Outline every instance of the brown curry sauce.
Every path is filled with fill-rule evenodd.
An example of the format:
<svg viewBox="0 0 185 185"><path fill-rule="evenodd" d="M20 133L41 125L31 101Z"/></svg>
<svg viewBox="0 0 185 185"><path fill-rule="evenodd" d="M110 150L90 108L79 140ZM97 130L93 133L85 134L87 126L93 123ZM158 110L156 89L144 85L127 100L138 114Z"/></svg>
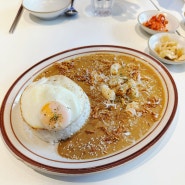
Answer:
<svg viewBox="0 0 185 185"><path fill-rule="evenodd" d="M149 132L156 122L160 120L163 114L166 104L166 93L159 74L148 64L140 59L127 55L119 54L96 53L88 55L76 57L67 61L55 63L36 78L38 79L44 76L46 77L59 74L67 76L81 86L88 96L91 104L91 113L89 118L81 130L70 138L64 141L60 141L58 145L58 153L63 157L73 159L89 159L101 157L123 150L131 146L144 137ZM100 86L102 83L106 84L116 91L116 99L112 101L107 100L102 94ZM116 75L111 74L110 69L113 63L118 63L122 66ZM110 83L110 78L112 81L112 78L118 79L117 85ZM127 88L123 90L123 86Z"/></svg>

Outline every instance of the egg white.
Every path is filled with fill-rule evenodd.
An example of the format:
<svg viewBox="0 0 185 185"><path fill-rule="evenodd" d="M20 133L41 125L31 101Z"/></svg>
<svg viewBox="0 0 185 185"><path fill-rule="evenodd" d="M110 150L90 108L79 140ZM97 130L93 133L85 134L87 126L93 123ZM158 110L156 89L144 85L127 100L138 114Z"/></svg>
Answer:
<svg viewBox="0 0 185 185"><path fill-rule="evenodd" d="M44 127L40 119L40 112L42 108L47 102L56 101L67 107L71 112L71 121L61 127L60 133L56 133L56 130L54 134L58 136L54 140L64 139L70 137L69 135L71 135L77 131L81 128L88 118L90 113L90 103L88 98L83 89L70 79L62 75L56 75L46 78L41 78L40 80L33 82L26 88L22 94L20 101L20 105L22 117L29 126L43 134ZM51 135L51 139L53 134L49 131L47 134ZM65 129L67 129L70 133L65 133ZM72 123L72 128L68 128ZM61 130L64 130L61 134Z"/></svg>

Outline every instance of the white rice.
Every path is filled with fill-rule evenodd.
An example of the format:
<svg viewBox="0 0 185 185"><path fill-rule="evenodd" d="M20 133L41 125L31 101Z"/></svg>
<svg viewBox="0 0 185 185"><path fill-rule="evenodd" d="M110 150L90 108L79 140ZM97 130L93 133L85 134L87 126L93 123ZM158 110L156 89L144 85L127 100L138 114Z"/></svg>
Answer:
<svg viewBox="0 0 185 185"><path fill-rule="evenodd" d="M60 141L61 140L65 140L70 137L81 129L84 125L88 119L88 118L90 114L90 103L88 98L86 94L84 93L85 98L86 100L84 105L82 114L74 121L68 126L65 129L57 131L52 131L41 129L33 129L32 127L33 133L33 134L40 138L42 140L46 142L52 143L56 143Z"/></svg>

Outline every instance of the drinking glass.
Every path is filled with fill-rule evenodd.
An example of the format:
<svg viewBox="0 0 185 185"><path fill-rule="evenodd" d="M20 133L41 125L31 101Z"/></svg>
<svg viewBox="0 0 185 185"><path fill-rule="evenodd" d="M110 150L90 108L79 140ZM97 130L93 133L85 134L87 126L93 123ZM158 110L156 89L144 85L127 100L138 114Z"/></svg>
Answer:
<svg viewBox="0 0 185 185"><path fill-rule="evenodd" d="M92 0L92 5L93 11L96 16L107 16L111 15L113 3L114 0Z"/></svg>

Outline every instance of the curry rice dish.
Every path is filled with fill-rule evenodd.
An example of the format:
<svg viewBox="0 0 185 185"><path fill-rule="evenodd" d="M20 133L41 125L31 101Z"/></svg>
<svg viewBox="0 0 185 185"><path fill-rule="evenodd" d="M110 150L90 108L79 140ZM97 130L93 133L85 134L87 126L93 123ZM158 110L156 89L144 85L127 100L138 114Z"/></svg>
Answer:
<svg viewBox="0 0 185 185"><path fill-rule="evenodd" d="M131 146L146 136L155 124L160 121L165 109L167 100L166 97L166 90L159 74L148 64L146 62L132 56L124 54L104 53L95 53L93 54L85 55L61 62L54 63L54 64L39 75L35 80L37 80L43 77L48 77L54 75L64 75L76 82L85 92L90 100L91 110L90 115L84 126L75 134L67 140L61 140L58 145L58 153L63 157L77 160L98 158L118 152Z"/></svg>

